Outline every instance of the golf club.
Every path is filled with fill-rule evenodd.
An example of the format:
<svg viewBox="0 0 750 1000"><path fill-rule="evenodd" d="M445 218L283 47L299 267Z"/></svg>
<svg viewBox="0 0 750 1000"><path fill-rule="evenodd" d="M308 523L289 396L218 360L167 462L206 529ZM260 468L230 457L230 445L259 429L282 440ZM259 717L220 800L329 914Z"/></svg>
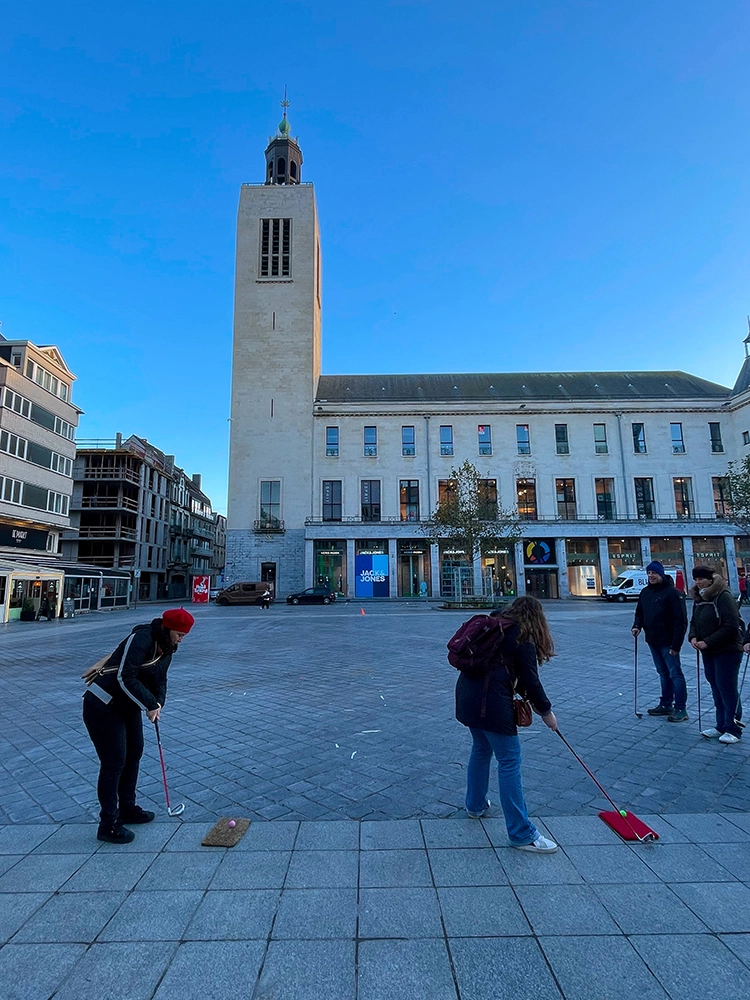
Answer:
<svg viewBox="0 0 750 1000"><path fill-rule="evenodd" d="M637 633L634 637L634 714L638 719L642 719L643 715L638 710L638 637Z"/></svg>
<svg viewBox="0 0 750 1000"><path fill-rule="evenodd" d="M169 816L173 817L181 815L185 809L185 803L180 803L173 807L170 804L167 779L159 728L158 719L154 723L162 772L165 795L167 811Z"/></svg>

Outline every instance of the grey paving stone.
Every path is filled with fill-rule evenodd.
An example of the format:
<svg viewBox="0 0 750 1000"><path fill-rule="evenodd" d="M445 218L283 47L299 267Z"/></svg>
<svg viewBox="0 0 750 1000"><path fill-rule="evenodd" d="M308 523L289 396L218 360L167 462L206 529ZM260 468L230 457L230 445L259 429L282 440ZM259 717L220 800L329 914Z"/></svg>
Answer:
<svg viewBox="0 0 750 1000"><path fill-rule="evenodd" d="M669 822L669 815L647 814L639 812L639 818L659 835L659 843L663 844L680 843L689 843L690 841L687 835Z"/></svg>
<svg viewBox="0 0 750 1000"><path fill-rule="evenodd" d="M674 891L712 931L727 933L737 932L750 933L750 888L741 883L702 883L696 884L684 883L672 885Z"/></svg>
<svg viewBox="0 0 750 1000"><path fill-rule="evenodd" d="M510 844L507 832L506 824L504 818L493 817L481 819L481 824L494 847L506 847ZM537 817L531 816L531 821L541 834L553 839L551 832L543 821Z"/></svg>
<svg viewBox="0 0 750 1000"><path fill-rule="evenodd" d="M135 824L130 828L135 835L135 839L128 844L118 845L99 841L101 853L136 853L157 852L163 850L165 846L176 833L179 828L175 823L163 823L153 822L149 824Z"/></svg>
<svg viewBox="0 0 750 1000"><path fill-rule="evenodd" d="M511 888L504 886L483 886L481 887L439 888L438 893L447 935L452 938L466 936L474 937L524 936L532 931Z"/></svg>
<svg viewBox="0 0 750 1000"><path fill-rule="evenodd" d="M361 888L387 888L432 886L432 879L425 851L407 850L381 850L360 852L360 862L359 883Z"/></svg>
<svg viewBox="0 0 750 1000"><path fill-rule="evenodd" d="M304 998L324 998L328 1000L351 1000L355 995L355 971L354 942L335 940L315 940L311 941L272 941L269 946L258 985L252 1000L300 1000Z"/></svg>
<svg viewBox="0 0 750 1000"><path fill-rule="evenodd" d="M10 869L25 857L25 855L0 855L0 875L4 874L4 872Z"/></svg>
<svg viewBox="0 0 750 1000"><path fill-rule="evenodd" d="M205 894L184 934L186 940L267 940L280 895L279 890L237 890L233 891L209 891Z"/></svg>
<svg viewBox="0 0 750 1000"><path fill-rule="evenodd" d="M55 830L55 832L36 847L32 853L37 854L79 854L84 853L93 854L102 846L102 842L96 840L97 822L90 823L67 823Z"/></svg>
<svg viewBox="0 0 750 1000"><path fill-rule="evenodd" d="M212 941L208 942L186 942L180 945L155 995L154 1000L186 1000L190 997L210 999L222 997L250 997L256 982L265 950L265 943L257 941Z"/></svg>
<svg viewBox="0 0 750 1000"><path fill-rule="evenodd" d="M359 846L359 823L350 820L338 821L304 822L300 823L297 839L295 845L295 850L357 850Z"/></svg>
<svg viewBox="0 0 750 1000"><path fill-rule="evenodd" d="M0 950L0 987L2 1000L47 1000L84 954L86 946L74 944L8 944Z"/></svg>
<svg viewBox="0 0 750 1000"><path fill-rule="evenodd" d="M516 893L527 918L537 935L562 935L617 934L618 928L599 901L592 888L588 886L563 885L533 886L515 886Z"/></svg>
<svg viewBox="0 0 750 1000"><path fill-rule="evenodd" d="M720 936L720 940L750 969L750 935L746 934L725 934Z"/></svg>
<svg viewBox="0 0 750 1000"><path fill-rule="evenodd" d="M496 848L496 852L511 885L582 884L583 878L562 850L549 855L540 855L522 851L510 847Z"/></svg>
<svg viewBox="0 0 750 1000"><path fill-rule="evenodd" d="M750 812L728 812L719 814L729 822L738 827L742 830L750 833Z"/></svg>
<svg viewBox="0 0 750 1000"><path fill-rule="evenodd" d="M699 846L691 844L682 845L658 844L650 844L630 848L663 880L671 884L679 882L706 882L734 881L734 876Z"/></svg>
<svg viewBox="0 0 750 1000"><path fill-rule="evenodd" d="M357 916L357 890L353 888L330 888L326 889L285 889L282 894L273 928L272 936L277 939L326 939L335 938L352 939L356 936Z"/></svg>
<svg viewBox="0 0 750 1000"><path fill-rule="evenodd" d="M564 848L568 846L579 845L595 845L622 844L621 838L597 816L544 816L543 820L555 841Z"/></svg>
<svg viewBox="0 0 750 1000"><path fill-rule="evenodd" d="M746 843L728 843L714 844L704 843L700 847L736 878L744 882L750 882L750 849Z"/></svg>
<svg viewBox="0 0 750 1000"><path fill-rule="evenodd" d="M184 822L179 824L174 833L163 849L170 852L190 851L209 851L217 853L225 853L227 848L212 848L202 847L201 842L213 825L213 822L205 823Z"/></svg>
<svg viewBox="0 0 750 1000"><path fill-rule="evenodd" d="M174 890L131 893L99 935L99 941L179 941L203 896L203 892L198 890L189 891Z"/></svg>
<svg viewBox="0 0 750 1000"><path fill-rule="evenodd" d="M249 829L232 851L264 850L279 851L290 851L294 846L299 826L298 821L275 821L271 822L253 821Z"/></svg>
<svg viewBox="0 0 750 1000"><path fill-rule="evenodd" d="M726 996L737 997L750 995L750 970L717 938L710 935L654 935L650 936L633 936L629 939L649 968L671 996L680 1000L705 1000L709 983L711 995L718 997Z"/></svg>
<svg viewBox="0 0 750 1000"><path fill-rule="evenodd" d="M282 887L289 866L290 852L260 851L235 854L229 852L220 862L210 884L211 890L234 889L270 889Z"/></svg>
<svg viewBox="0 0 750 1000"><path fill-rule="evenodd" d="M741 829L738 825L717 814L700 815L696 814L686 815L682 814L676 815L670 814L668 818L670 824L684 833L691 842L699 844L711 844L737 842L750 843L750 831Z"/></svg>
<svg viewBox="0 0 750 1000"><path fill-rule="evenodd" d="M0 854L25 854L33 850L48 838L58 829L58 825L46 824L21 824L17 825L8 825L0 826Z"/></svg>
<svg viewBox="0 0 750 1000"><path fill-rule="evenodd" d="M537 942L529 937L512 938L459 938L450 940L450 947L460 992L461 1000L560 1000L561 996Z"/></svg>
<svg viewBox="0 0 750 1000"><path fill-rule="evenodd" d="M464 818L453 818L448 822L436 819L426 819L421 821L424 837L428 848L477 848L490 846L488 837L480 821Z"/></svg>
<svg viewBox="0 0 750 1000"><path fill-rule="evenodd" d="M16 932L36 910L40 908L49 897L49 893L38 892L36 893L0 893L0 944L10 939Z"/></svg>
<svg viewBox="0 0 750 1000"><path fill-rule="evenodd" d="M42 855L26 856L0 877L0 892L55 892L78 870L88 861L90 855L78 854L76 855Z"/></svg>
<svg viewBox="0 0 750 1000"><path fill-rule="evenodd" d="M456 993L444 940L426 940L408 941L392 940L374 941L361 941L358 951L358 1000L403 1000L407 997L411 1000L456 1000Z"/></svg>
<svg viewBox="0 0 750 1000"><path fill-rule="evenodd" d="M358 851L302 851L294 850L284 885L288 888L306 889L311 888L343 888L356 887L358 875Z"/></svg>
<svg viewBox="0 0 750 1000"><path fill-rule="evenodd" d="M212 852L201 853L176 852L160 854L135 885L135 890L170 890L174 889L189 890L207 889L222 859L223 855Z"/></svg>
<svg viewBox="0 0 750 1000"><path fill-rule="evenodd" d="M429 850L428 854L435 886L459 886L508 885L508 878L493 848L475 848L473 849L441 849Z"/></svg>
<svg viewBox="0 0 750 1000"><path fill-rule="evenodd" d="M597 936L593 937L542 937L539 942L564 993L565 1000L589 1000L593 997L605 997L609 1000L631 1000L635 995L641 1000L669 1000L669 996L649 970L637 952L624 937Z"/></svg>
<svg viewBox="0 0 750 1000"><path fill-rule="evenodd" d="M84 863L68 881L61 887L61 891L71 892L114 891L132 889L155 858L156 854L106 854L97 852ZM76 856L66 855L34 856L34 862L57 860L62 861Z"/></svg>
<svg viewBox="0 0 750 1000"><path fill-rule="evenodd" d="M383 889L360 889L359 929L358 934L360 938L402 938L406 939L442 937L443 933L436 892L430 887L415 888Z"/></svg>
<svg viewBox="0 0 750 1000"><path fill-rule="evenodd" d="M424 847L424 843L420 825L418 820L386 820L384 821L364 821L361 825L360 837L362 850L407 849L420 849Z"/></svg>
<svg viewBox="0 0 750 1000"><path fill-rule="evenodd" d="M627 884L643 882L658 882L658 877L626 844L616 845L591 845L569 846L564 851L587 883L614 883Z"/></svg>
<svg viewBox="0 0 750 1000"><path fill-rule="evenodd" d="M90 944L127 897L125 892L100 892L96 893L75 894L67 893L53 895L24 925L15 936L14 942L61 943L77 943Z"/></svg>
<svg viewBox="0 0 750 1000"><path fill-rule="evenodd" d="M140 942L137 948L130 943L95 943L85 953L55 995L55 1000L100 1000L105 996L110 1000L150 1000L176 949L176 944L169 942ZM69 945L57 947L79 947Z"/></svg>
<svg viewBox="0 0 750 1000"><path fill-rule="evenodd" d="M706 932L707 928L670 888L662 883L628 885L595 885L593 890L624 934L673 933L677 934Z"/></svg>

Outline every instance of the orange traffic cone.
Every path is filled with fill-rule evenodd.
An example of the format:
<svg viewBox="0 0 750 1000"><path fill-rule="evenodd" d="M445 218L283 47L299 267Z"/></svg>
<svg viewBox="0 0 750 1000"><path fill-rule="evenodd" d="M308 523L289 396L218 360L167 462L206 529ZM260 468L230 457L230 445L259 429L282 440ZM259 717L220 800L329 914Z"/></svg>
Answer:
<svg viewBox="0 0 750 1000"><path fill-rule="evenodd" d="M361 607L360 612L361 615L365 615L366 613L363 607L362 609Z"/></svg>

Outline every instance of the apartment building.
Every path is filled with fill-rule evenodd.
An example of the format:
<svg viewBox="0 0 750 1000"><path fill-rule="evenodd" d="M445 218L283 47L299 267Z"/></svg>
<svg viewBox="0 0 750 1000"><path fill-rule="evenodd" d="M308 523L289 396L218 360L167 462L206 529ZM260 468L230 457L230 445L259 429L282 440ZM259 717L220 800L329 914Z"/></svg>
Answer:
<svg viewBox="0 0 750 1000"><path fill-rule="evenodd" d="M209 576L213 573L215 521L210 499L202 492L202 477L198 474L188 476L182 469L175 467L170 493L170 533L167 582L168 596L175 599L190 599L192 592L192 576Z"/></svg>
<svg viewBox="0 0 750 1000"><path fill-rule="evenodd" d="M212 587L221 586L224 581L224 575L226 560L226 530L227 520L225 516L218 513L214 513L213 553L211 564L211 583Z"/></svg>

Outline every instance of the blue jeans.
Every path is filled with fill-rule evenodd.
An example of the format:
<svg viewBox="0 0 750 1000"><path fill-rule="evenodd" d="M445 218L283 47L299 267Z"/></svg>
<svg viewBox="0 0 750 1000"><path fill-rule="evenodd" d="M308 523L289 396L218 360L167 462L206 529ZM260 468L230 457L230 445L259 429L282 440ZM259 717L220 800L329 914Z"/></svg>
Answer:
<svg viewBox="0 0 750 1000"><path fill-rule="evenodd" d="M687 701L687 688L685 678L681 666L679 654L675 655L670 654L670 647L657 647L649 644L650 651L661 682L661 692L660 705L665 708L671 708L673 705L675 710L685 710Z"/></svg>
<svg viewBox="0 0 750 1000"><path fill-rule="evenodd" d="M466 808L469 813L478 814L483 812L486 808L493 751L498 764L499 793L510 843L518 846L530 844L540 835L530 820L524 798L521 777L521 756L518 736L507 736L471 727L470 731L474 739L467 770Z"/></svg>
<svg viewBox="0 0 750 1000"><path fill-rule="evenodd" d="M738 692L738 677L742 656L742 652L730 652L711 654L703 650L704 672L711 688L716 710L716 729L721 733L728 733L738 737L742 737L742 728L736 724L735 719L741 719L742 712Z"/></svg>

